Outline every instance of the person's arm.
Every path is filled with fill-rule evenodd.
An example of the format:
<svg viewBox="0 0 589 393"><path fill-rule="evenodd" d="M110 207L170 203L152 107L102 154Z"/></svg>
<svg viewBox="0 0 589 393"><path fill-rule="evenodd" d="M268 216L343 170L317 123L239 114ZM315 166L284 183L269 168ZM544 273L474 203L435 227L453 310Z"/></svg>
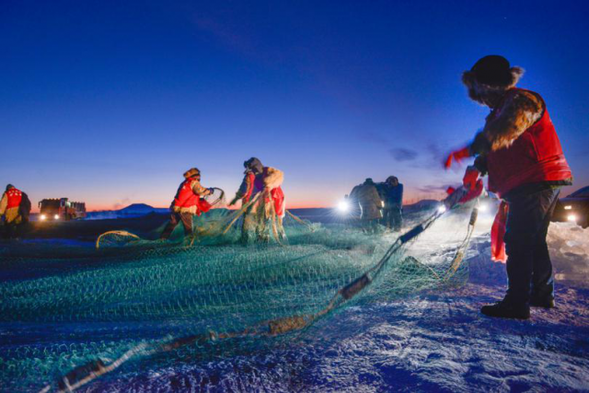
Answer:
<svg viewBox="0 0 589 393"><path fill-rule="evenodd" d="M508 147L523 133L536 122L540 119L544 110L544 104L540 97L531 92L518 90L516 92L509 94L504 103L496 115L488 117L484 129L477 137L471 146L471 151L476 154L483 154L488 151L494 151Z"/></svg>
<svg viewBox="0 0 589 393"><path fill-rule="evenodd" d="M212 194L210 193L212 192L208 189L202 186L198 180L194 180L192 183L192 187L191 187L194 193L200 196L204 196Z"/></svg>
<svg viewBox="0 0 589 393"><path fill-rule="evenodd" d="M0 201L0 216L4 215L5 212L7 207L8 202L8 198L6 193L4 193L1 200Z"/></svg>
<svg viewBox="0 0 589 393"><path fill-rule="evenodd" d="M246 174L235 196L231 202L230 201L230 206L235 204L238 200L242 199L247 196L250 192L251 187L253 187L253 182L251 181L251 177L247 174Z"/></svg>
<svg viewBox="0 0 589 393"><path fill-rule="evenodd" d="M267 173L264 179L264 186L265 190L270 190L279 187L283 183L284 173L278 169L267 167Z"/></svg>

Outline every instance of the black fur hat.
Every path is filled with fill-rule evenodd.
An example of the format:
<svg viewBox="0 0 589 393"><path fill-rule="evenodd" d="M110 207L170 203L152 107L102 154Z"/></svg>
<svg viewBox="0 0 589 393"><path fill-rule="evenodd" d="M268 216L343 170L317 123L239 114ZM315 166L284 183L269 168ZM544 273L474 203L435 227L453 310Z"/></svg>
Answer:
<svg viewBox="0 0 589 393"><path fill-rule="evenodd" d="M514 86L517 82L523 73L523 69L519 67L512 67L507 59L502 56L496 55L488 55L478 60L470 70L463 73L463 82L468 86L472 85L472 82L475 81L483 85L500 88Z"/></svg>

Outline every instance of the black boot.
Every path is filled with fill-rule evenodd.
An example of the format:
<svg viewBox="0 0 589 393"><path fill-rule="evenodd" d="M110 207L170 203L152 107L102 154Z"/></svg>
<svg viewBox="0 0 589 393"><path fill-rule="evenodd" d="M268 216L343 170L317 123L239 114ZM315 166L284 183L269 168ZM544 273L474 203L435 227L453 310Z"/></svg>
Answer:
<svg viewBox="0 0 589 393"><path fill-rule="evenodd" d="M554 299L552 296L544 297L538 297L532 296L531 300L530 301L530 306L533 307L537 307L544 308L548 309L555 308L555 304Z"/></svg>
<svg viewBox="0 0 589 393"><path fill-rule="evenodd" d="M504 318L523 319L530 319L530 309L527 304L515 303L505 299L492 305L486 305L481 308L481 313L487 316L492 317Z"/></svg>

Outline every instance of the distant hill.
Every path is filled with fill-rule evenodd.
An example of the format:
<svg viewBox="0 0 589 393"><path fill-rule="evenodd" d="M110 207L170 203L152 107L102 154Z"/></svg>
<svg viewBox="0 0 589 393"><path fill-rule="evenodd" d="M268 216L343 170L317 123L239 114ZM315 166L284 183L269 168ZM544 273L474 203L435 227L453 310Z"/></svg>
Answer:
<svg viewBox="0 0 589 393"><path fill-rule="evenodd" d="M87 219L91 220L102 219L113 219L124 218L139 217L154 213L157 214L165 214L169 212L169 209L165 208L155 208L149 205L141 203L135 203L137 204L132 204L124 208L117 210L112 210L91 212L87 213Z"/></svg>

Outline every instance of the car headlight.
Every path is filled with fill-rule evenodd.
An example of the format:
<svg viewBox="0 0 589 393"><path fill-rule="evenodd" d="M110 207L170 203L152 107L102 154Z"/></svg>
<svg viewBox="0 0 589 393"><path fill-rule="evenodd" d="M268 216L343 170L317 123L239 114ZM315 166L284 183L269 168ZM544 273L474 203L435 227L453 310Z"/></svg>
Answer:
<svg viewBox="0 0 589 393"><path fill-rule="evenodd" d="M43 221L47 219L47 216L45 214L41 214L40 216L40 220Z"/></svg>
<svg viewBox="0 0 589 393"><path fill-rule="evenodd" d="M572 210L572 206L570 205L565 205L564 208L564 210Z"/></svg>
<svg viewBox="0 0 589 393"><path fill-rule="evenodd" d="M337 208L338 211L343 214L348 212L350 209L350 204L347 200L343 200L338 203Z"/></svg>
<svg viewBox="0 0 589 393"><path fill-rule="evenodd" d="M54 217L55 220L59 220L59 215L57 214L55 214Z"/></svg>
<svg viewBox="0 0 589 393"><path fill-rule="evenodd" d="M577 220L577 216L573 214L571 214L567 216L567 220L571 222L576 222Z"/></svg>

